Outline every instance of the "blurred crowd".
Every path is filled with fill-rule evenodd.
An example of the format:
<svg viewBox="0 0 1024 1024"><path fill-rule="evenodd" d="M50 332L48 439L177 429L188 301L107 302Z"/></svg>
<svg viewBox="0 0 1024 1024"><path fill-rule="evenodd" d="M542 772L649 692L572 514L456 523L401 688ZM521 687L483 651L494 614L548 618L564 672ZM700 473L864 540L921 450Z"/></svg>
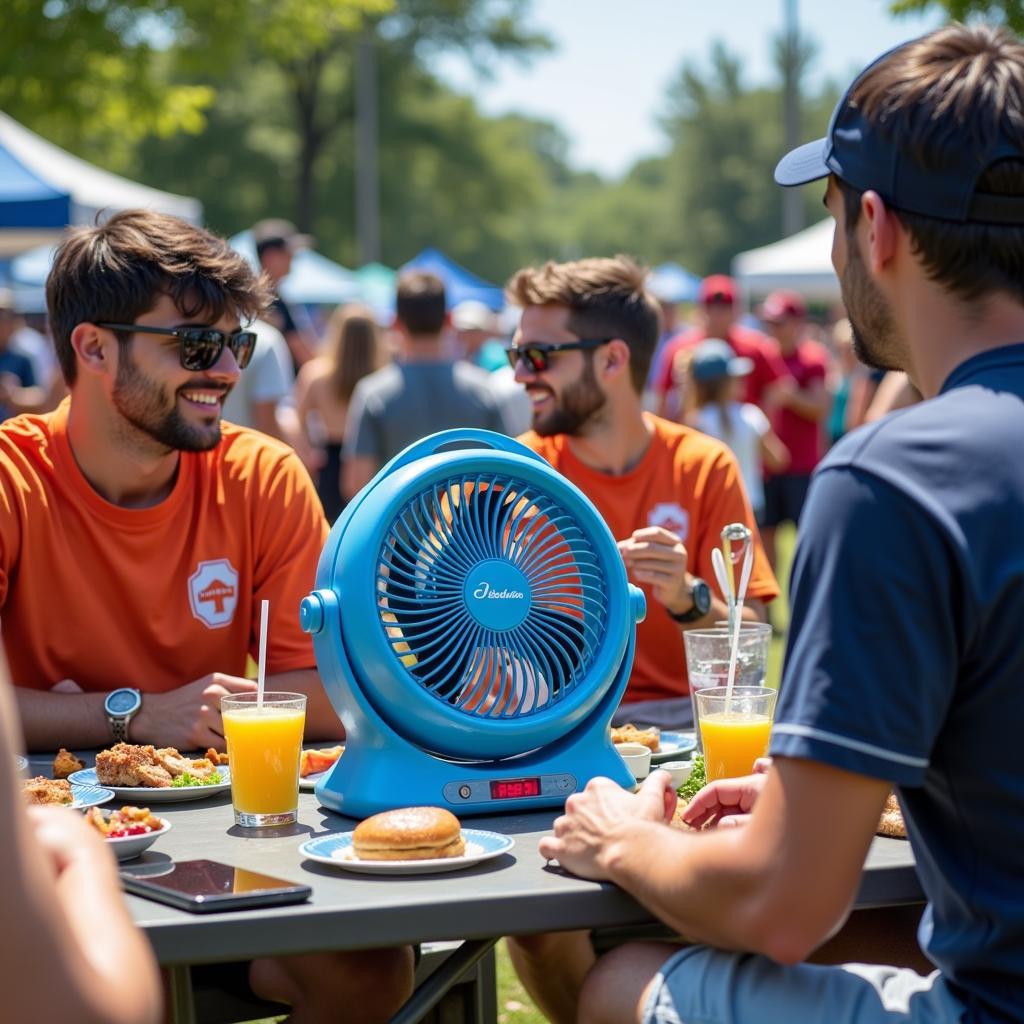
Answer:
<svg viewBox="0 0 1024 1024"><path fill-rule="evenodd" d="M253 325L259 339L251 362L224 404L224 419L279 438L295 449L313 478L330 522L335 520L350 497L389 459L414 440L448 427L481 426L517 436L531 427L531 406L506 353L517 323L513 309L495 310L474 299L448 306L444 282L432 274L412 271L397 280L394 316L386 322L366 305L291 308L276 291L292 270L292 255L312 242L286 220L270 219L253 227L258 260L276 295L272 308ZM775 528L786 522L798 523L811 473L826 450L846 432L920 398L904 373L872 370L858 360L850 326L840 306L812 307L796 291L776 290L759 302L745 303L733 278L714 274L703 280L696 303L679 303L651 288L661 308L663 328L644 396L646 409L719 438L734 451L773 565ZM66 392L43 318L20 315L11 292L0 288L0 418L54 409Z"/></svg>

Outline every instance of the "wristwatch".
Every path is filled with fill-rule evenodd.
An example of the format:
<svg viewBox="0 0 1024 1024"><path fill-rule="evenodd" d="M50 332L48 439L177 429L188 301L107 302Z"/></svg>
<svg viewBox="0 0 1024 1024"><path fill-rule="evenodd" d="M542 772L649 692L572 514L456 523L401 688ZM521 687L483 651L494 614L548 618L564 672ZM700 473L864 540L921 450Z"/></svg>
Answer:
<svg viewBox="0 0 1024 1024"><path fill-rule="evenodd" d="M702 579L694 576L690 585L690 593L694 604L688 611L681 613L674 613L666 608L670 617L677 623L688 623L696 621L704 617L710 612L712 604L712 595L709 585Z"/></svg>
<svg viewBox="0 0 1024 1024"><path fill-rule="evenodd" d="M129 724L142 707L142 698L139 690L132 688L119 688L109 693L104 702L104 706L113 741L118 743L127 741Z"/></svg>

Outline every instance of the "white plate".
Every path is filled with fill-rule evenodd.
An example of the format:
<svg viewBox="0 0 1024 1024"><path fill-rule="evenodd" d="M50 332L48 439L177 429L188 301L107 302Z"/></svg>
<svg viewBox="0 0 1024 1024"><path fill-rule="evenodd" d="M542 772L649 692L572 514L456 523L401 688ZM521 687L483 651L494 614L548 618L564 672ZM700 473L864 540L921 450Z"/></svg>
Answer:
<svg viewBox="0 0 1024 1024"><path fill-rule="evenodd" d="M72 784L71 788L73 801L69 806L74 809L86 809L90 807L104 804L114 799L115 794L112 790L92 785L78 785Z"/></svg>
<svg viewBox="0 0 1024 1024"><path fill-rule="evenodd" d="M300 776L299 785L300 790L312 791L317 783L323 778L329 774L333 766L323 771L311 774L305 777Z"/></svg>
<svg viewBox="0 0 1024 1024"><path fill-rule="evenodd" d="M138 857L159 838L167 833L172 827L170 821L163 818L159 818L162 828L144 834L113 838L104 837L105 844L112 848L118 861L125 861Z"/></svg>
<svg viewBox="0 0 1024 1024"><path fill-rule="evenodd" d="M696 739L692 734L670 731L662 731L660 735L660 749L651 755L651 763L656 765L666 761L684 759L691 756L696 747Z"/></svg>
<svg viewBox="0 0 1024 1024"><path fill-rule="evenodd" d="M129 803L144 806L154 803L187 801L198 800L221 794L230 790L230 774L228 766L220 766L218 770L222 778L221 783L206 786L160 787L125 787L109 786L108 791ZM87 768L71 774L68 779L74 784L97 786L98 782L94 768Z"/></svg>
<svg viewBox="0 0 1024 1024"><path fill-rule="evenodd" d="M385 875L409 875L456 871L504 854L514 847L514 840L507 836L483 830L464 828L462 834L466 844L465 853L459 857L413 860L368 861L356 858L352 846L352 832L329 835L306 841L299 847L300 853L312 860L357 873Z"/></svg>

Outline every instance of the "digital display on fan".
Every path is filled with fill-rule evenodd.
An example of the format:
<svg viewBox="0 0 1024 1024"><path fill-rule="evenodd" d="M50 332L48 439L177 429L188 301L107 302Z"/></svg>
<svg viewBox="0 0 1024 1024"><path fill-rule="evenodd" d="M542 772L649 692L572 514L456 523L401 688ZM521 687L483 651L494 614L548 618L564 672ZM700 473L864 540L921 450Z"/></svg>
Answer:
<svg viewBox="0 0 1024 1024"><path fill-rule="evenodd" d="M491 799L512 799L539 796L541 789L539 776L534 778L528 778L493 781L490 784Z"/></svg>

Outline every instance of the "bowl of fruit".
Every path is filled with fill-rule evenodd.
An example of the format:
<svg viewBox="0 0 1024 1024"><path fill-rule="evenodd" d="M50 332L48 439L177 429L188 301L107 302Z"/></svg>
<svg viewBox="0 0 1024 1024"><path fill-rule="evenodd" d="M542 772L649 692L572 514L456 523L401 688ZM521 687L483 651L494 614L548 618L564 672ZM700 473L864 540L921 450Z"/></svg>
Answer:
<svg viewBox="0 0 1024 1024"><path fill-rule="evenodd" d="M103 837L119 861L126 861L139 856L161 836L170 830L171 824L169 820L152 815L148 808L140 808L132 806L124 806L119 810L104 812L97 807L90 808L86 814L87 820Z"/></svg>

